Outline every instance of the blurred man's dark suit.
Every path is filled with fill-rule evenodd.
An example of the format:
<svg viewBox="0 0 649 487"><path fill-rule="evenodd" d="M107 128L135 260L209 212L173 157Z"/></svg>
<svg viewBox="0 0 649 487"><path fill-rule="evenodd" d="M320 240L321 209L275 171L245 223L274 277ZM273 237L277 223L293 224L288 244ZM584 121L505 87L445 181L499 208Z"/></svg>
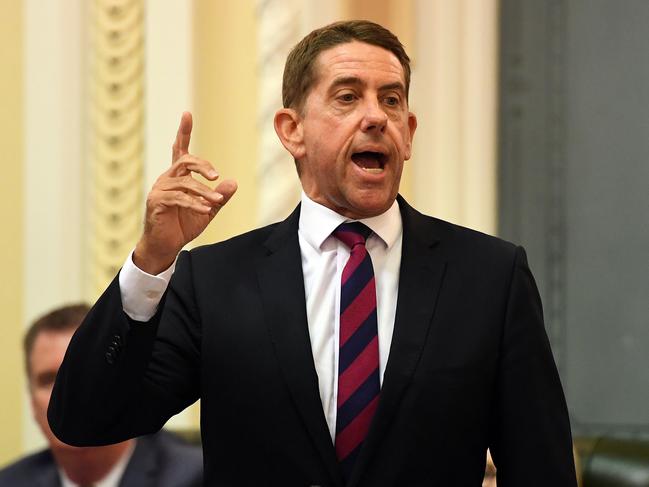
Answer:
<svg viewBox="0 0 649 487"><path fill-rule="evenodd" d="M136 446L119 483L119 487L199 487L203 485L202 464L202 454L200 448L187 444L165 431L152 435L138 438ZM0 487L61 487L61 482L57 465L51 451L47 449L24 458L0 471Z"/></svg>
<svg viewBox="0 0 649 487"><path fill-rule="evenodd" d="M117 441L159 429L167 418L201 397L203 447L206 461L205 480L207 486L343 486L343 481L323 411L308 333L301 255L298 240L299 207L285 221L247 233L221 243L182 253L160 311L146 324L132 322L123 314L117 278L73 338L53 393L49 414L51 429L67 443L82 444ZM403 222L403 244L395 328L378 408L349 485L370 487L419 486L480 486L485 466L485 449L490 445L499 468L498 487L575 486L569 422L564 397L543 324L540 300L522 248L421 214L399 199Z"/></svg>

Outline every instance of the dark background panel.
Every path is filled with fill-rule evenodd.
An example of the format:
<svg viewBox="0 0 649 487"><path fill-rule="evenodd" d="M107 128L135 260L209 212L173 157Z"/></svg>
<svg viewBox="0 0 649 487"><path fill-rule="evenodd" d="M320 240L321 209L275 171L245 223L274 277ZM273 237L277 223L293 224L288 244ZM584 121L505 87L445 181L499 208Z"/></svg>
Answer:
<svg viewBox="0 0 649 487"><path fill-rule="evenodd" d="M501 0L500 169L500 235L525 245L543 297L548 332L562 377L576 434L649 435L649 27L649 0Z"/></svg>

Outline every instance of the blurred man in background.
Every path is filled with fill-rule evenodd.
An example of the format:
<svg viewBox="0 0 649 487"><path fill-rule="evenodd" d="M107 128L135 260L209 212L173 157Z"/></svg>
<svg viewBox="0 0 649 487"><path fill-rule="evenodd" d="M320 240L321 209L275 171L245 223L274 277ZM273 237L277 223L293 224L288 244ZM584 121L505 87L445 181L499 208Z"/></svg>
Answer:
<svg viewBox="0 0 649 487"><path fill-rule="evenodd" d="M30 328L24 338L25 363L33 415L49 444L49 448L29 456L0 471L0 487L72 487L76 486L111 487L190 487L202 485L202 454L200 448L188 445L167 432L104 446L83 448L73 447L63 443L54 436L47 422L46 413L54 381L71 337L89 310L86 304L76 304L56 309L37 320Z"/></svg>

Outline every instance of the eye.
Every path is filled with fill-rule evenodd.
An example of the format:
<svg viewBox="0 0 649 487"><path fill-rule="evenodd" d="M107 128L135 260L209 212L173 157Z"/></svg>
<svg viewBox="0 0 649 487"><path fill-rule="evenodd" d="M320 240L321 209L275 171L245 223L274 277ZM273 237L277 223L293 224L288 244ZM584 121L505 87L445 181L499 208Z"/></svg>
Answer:
<svg viewBox="0 0 649 487"><path fill-rule="evenodd" d="M397 106L400 104L400 100L399 97L395 96L386 96L384 99L385 104L387 104L389 106Z"/></svg>
<svg viewBox="0 0 649 487"><path fill-rule="evenodd" d="M344 92L339 95L337 99L342 102L345 103L350 103L356 100L356 97L354 93L350 92Z"/></svg>

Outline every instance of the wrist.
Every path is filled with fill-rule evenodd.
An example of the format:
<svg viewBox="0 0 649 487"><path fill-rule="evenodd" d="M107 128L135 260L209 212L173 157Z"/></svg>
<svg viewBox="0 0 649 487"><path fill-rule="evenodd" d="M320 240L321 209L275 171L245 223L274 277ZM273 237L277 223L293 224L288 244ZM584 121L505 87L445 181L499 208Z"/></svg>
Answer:
<svg viewBox="0 0 649 487"><path fill-rule="evenodd" d="M133 263L141 270L151 275L157 275L169 268L173 263L177 255L177 252L168 253L166 252L153 252L147 244L141 239L137 244L133 252L132 257Z"/></svg>

